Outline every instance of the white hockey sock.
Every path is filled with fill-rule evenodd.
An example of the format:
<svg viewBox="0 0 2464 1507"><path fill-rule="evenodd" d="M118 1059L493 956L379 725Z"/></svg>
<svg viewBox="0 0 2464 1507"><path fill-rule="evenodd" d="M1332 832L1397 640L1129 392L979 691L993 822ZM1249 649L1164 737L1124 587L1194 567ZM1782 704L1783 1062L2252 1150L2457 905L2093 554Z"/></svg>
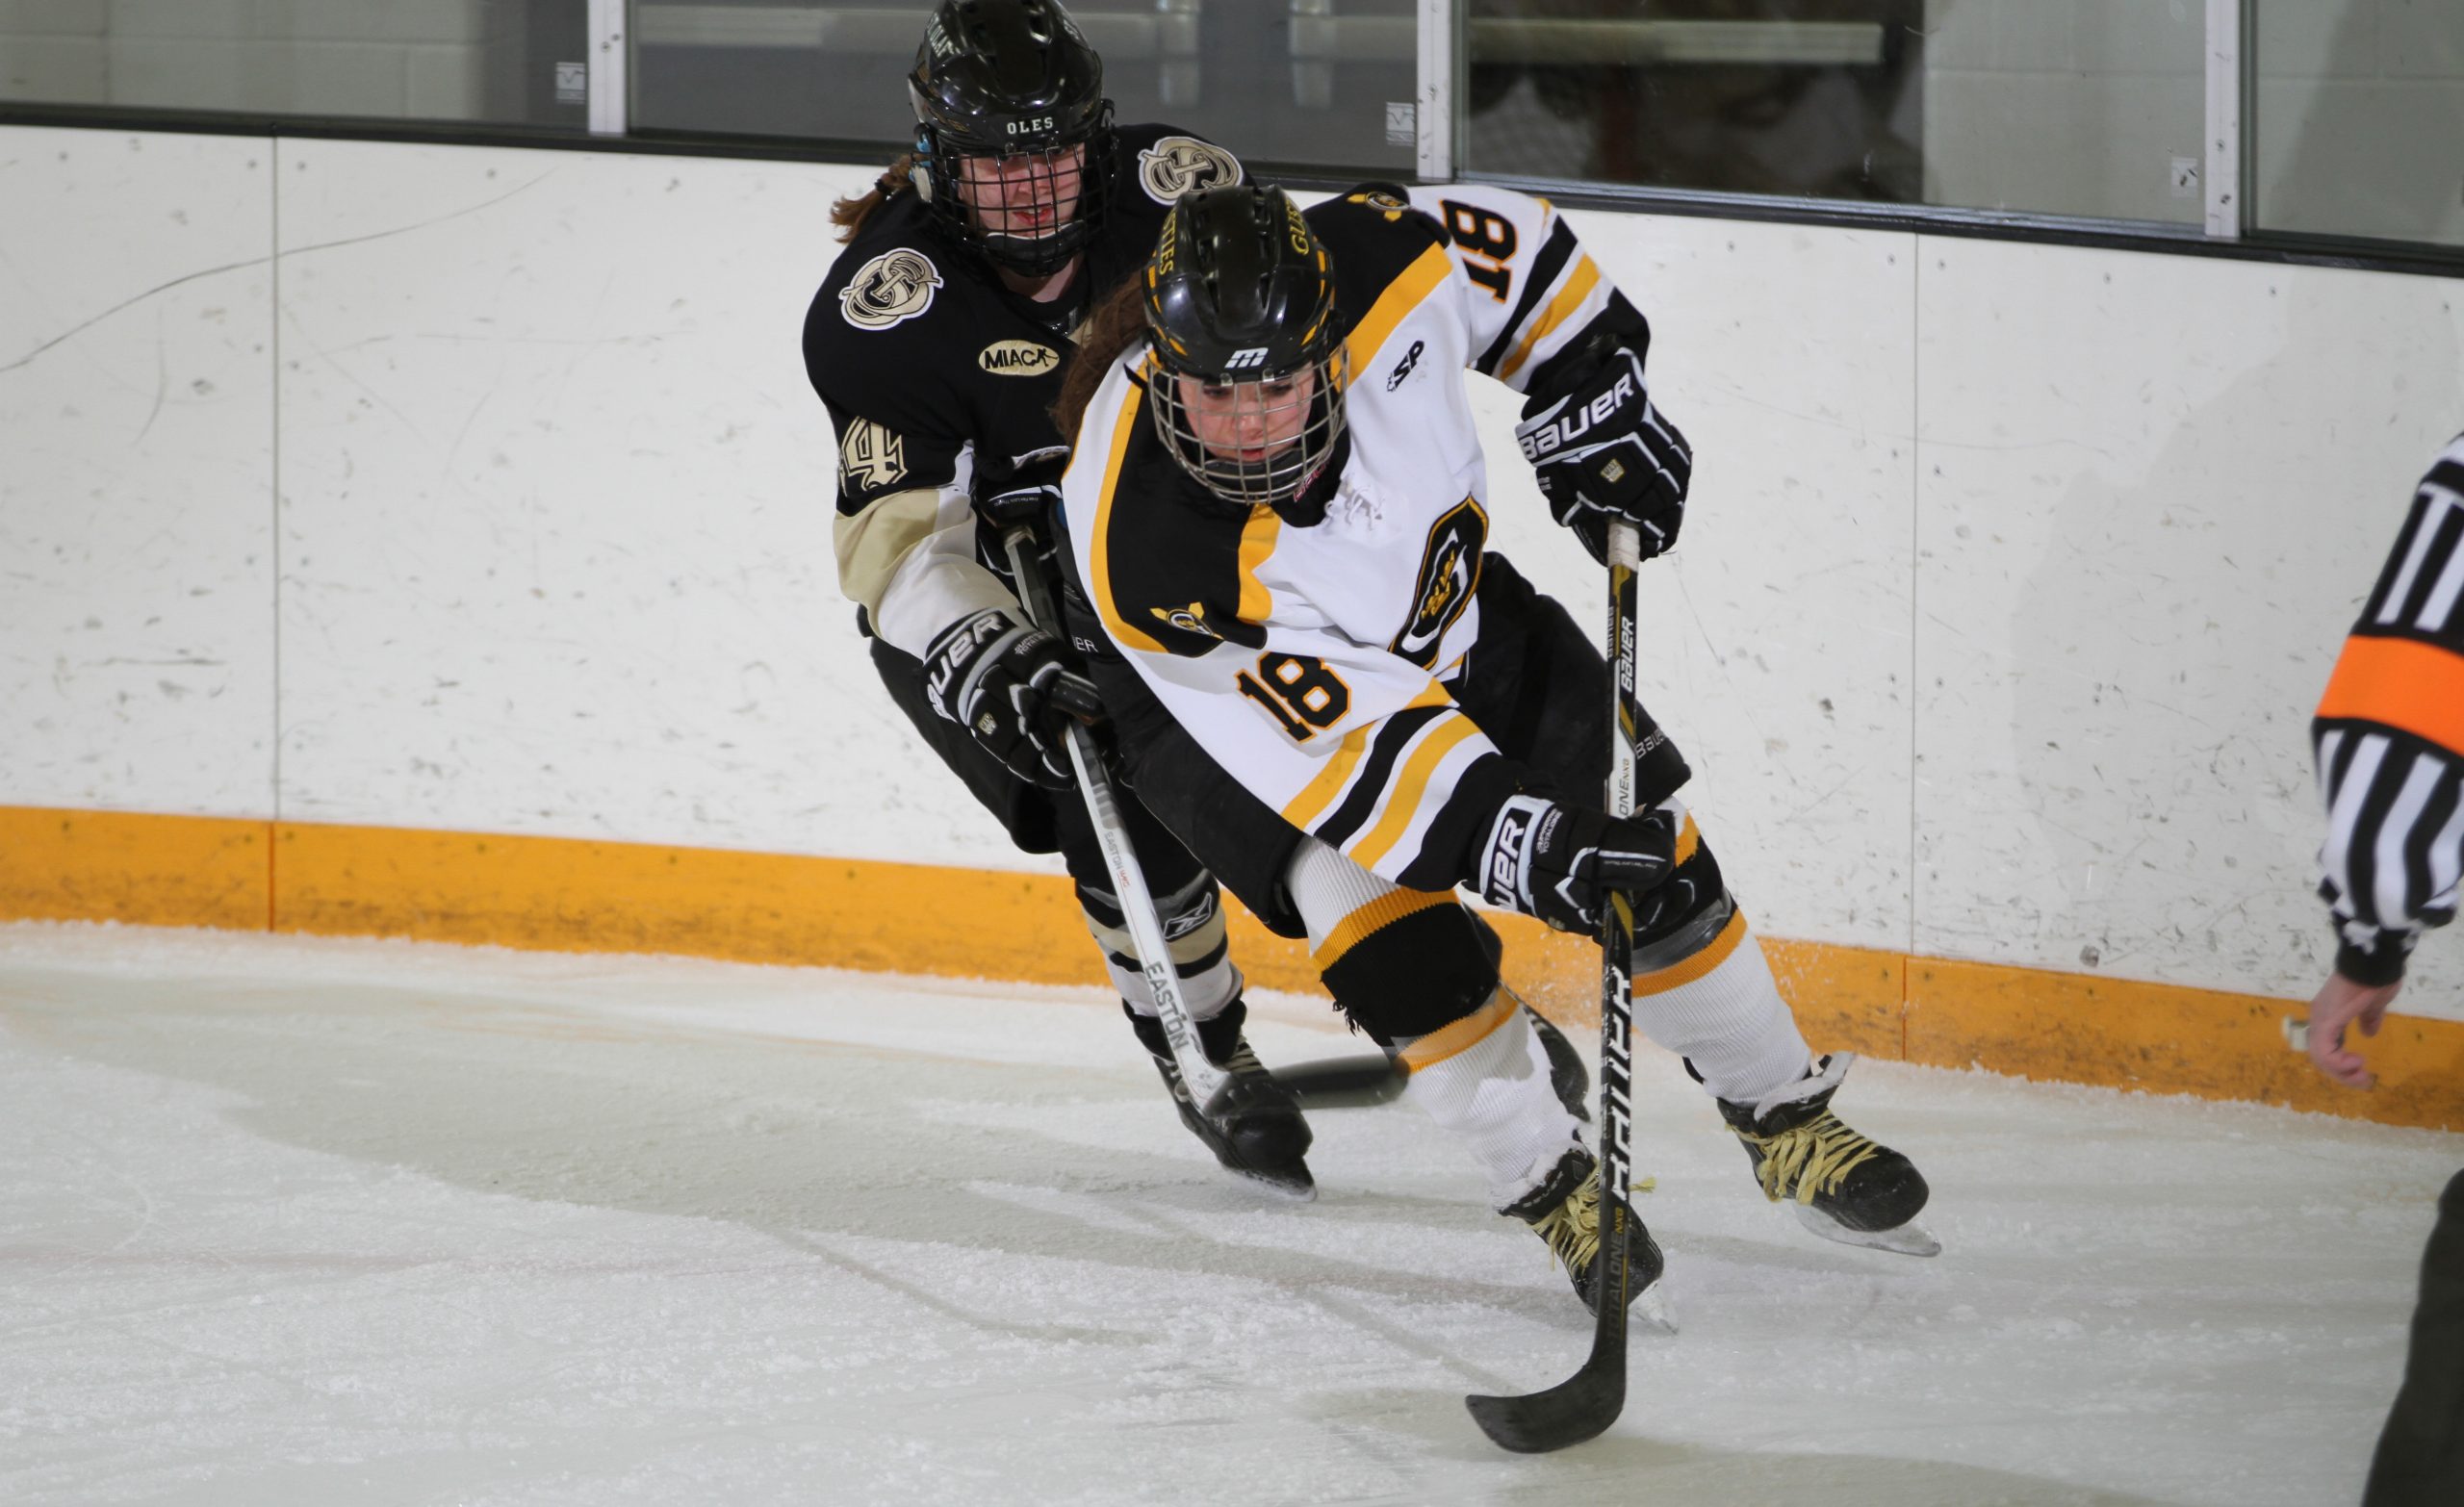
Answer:
<svg viewBox="0 0 2464 1507"><path fill-rule="evenodd" d="M1395 1044L1411 1068L1404 1094L1468 1149L1489 1178L1492 1206L1503 1210L1536 1187L1579 1139L1578 1121L1555 1097L1544 1049L1518 1002L1501 988L1474 1012L1425 1035L1397 1038ZM1305 839L1286 874L1286 885L1305 919L1313 953L1321 952L1348 919L1403 894L1396 886L1321 841Z"/></svg>
<svg viewBox="0 0 2464 1507"><path fill-rule="evenodd" d="M1687 1059L1712 1094L1732 1103L1753 1104L1805 1076L1812 1057L1776 985L1763 953L1741 913L1725 904L1706 913L1696 925L1713 933L1705 945L1699 932L1683 932L1636 958L1632 988L1635 1022L1652 1041ZM1681 952L1694 950L1673 961L1654 968L1650 951Z"/></svg>
<svg viewBox="0 0 2464 1507"><path fill-rule="evenodd" d="M1286 872L1286 886L1306 924L1308 945L1313 954L1322 951L1329 938L1344 922L1399 888L1315 837L1303 839Z"/></svg>
<svg viewBox="0 0 2464 1507"><path fill-rule="evenodd" d="M1502 988L1475 1013L1433 1034L1398 1042L1410 1068L1404 1094L1468 1149L1488 1176L1491 1206L1502 1212L1531 1191L1580 1139L1579 1123L1560 1103L1552 1085L1547 1056L1519 1003Z"/></svg>

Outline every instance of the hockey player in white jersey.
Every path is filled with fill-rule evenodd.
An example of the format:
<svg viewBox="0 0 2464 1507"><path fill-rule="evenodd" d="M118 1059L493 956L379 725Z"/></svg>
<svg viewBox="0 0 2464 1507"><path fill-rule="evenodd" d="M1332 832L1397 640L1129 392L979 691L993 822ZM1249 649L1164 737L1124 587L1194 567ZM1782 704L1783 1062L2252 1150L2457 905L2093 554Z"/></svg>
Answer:
<svg viewBox="0 0 2464 1507"><path fill-rule="evenodd" d="M1501 189L1364 189L1301 213L1282 192L1246 186L1186 195L1142 277L1098 308L1065 383L1059 417L1075 447L1064 488L1085 650L1111 645L1093 663L1119 729L1127 777L1150 807L1253 909L1297 911L1337 1005L1410 1062L1409 1094L1481 1162L1499 1211L1530 1221L1568 1266L1582 1296L1597 1238L1597 1168L1453 889L1460 884L1559 928L1596 935L1611 891L1630 894L1636 909L1634 1015L1649 1036L1684 1057L1746 1148L1767 1196L1793 1201L1818 1234L1926 1255L1937 1247L1914 1222L1928 1188L1909 1160L1846 1127L1829 1109L1850 1059L1809 1052L1695 823L1675 796L1690 772L1656 727L1636 728L1641 772L1633 820L1600 810L1609 742L1605 662L1562 608L1486 549L1489 489L1461 373L1471 368L1527 395L1522 439L1553 512L1599 558L1612 516L1639 524L1647 555L1675 543L1692 461L1683 440L1653 402L1642 372L1650 331L1547 204ZM1266 825L1228 818L1210 782L1228 776L1282 819ZM1637 1223L1633 1294L1660 1273L1660 1255Z"/></svg>

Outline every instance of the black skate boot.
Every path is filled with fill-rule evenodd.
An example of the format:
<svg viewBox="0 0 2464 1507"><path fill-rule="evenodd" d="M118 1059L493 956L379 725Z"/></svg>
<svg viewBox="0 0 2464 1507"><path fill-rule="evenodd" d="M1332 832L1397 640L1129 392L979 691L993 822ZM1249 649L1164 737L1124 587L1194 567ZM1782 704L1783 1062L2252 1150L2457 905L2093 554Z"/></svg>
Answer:
<svg viewBox="0 0 2464 1507"><path fill-rule="evenodd" d="M1313 1136L1295 1097L1269 1074L1242 1035L1246 1005L1237 998L1212 1019L1197 1023L1200 1044L1210 1060L1228 1073L1219 1114L1210 1116L1194 1104L1173 1058L1161 1021L1123 1007L1140 1040L1148 1050L1185 1125L1213 1152L1224 1167L1294 1198L1314 1199L1316 1187L1304 1160Z"/></svg>
<svg viewBox="0 0 2464 1507"><path fill-rule="evenodd" d="M1850 1129L1828 1109L1855 1055L1842 1053L1817 1059L1807 1078L1765 1103L1758 1116L1755 1107L1718 1100L1722 1115L1746 1148L1764 1192L1771 1201L1790 1200L1799 1220L1814 1233L1841 1242L1921 1256L1938 1255L1939 1243L1915 1218L1929 1200L1929 1185L1907 1157Z"/></svg>
<svg viewBox="0 0 2464 1507"><path fill-rule="evenodd" d="M1599 1248L1601 1181L1597 1162L1587 1148L1572 1147L1539 1187L1502 1213L1526 1220L1548 1244L1554 1259L1565 1267L1576 1293L1589 1311L1598 1314L1595 1261ZM1673 1334L1659 1285L1665 1258L1639 1216L1630 1209L1627 1303L1631 1314Z"/></svg>

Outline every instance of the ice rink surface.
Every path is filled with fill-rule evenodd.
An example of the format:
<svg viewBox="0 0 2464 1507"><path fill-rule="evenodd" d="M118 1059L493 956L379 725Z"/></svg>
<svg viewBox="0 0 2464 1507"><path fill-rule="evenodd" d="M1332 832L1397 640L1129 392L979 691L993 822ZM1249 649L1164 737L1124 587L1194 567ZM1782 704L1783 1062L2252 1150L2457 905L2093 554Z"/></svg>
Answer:
<svg viewBox="0 0 2464 1507"><path fill-rule="evenodd" d="M1924 1507L2108 1503L2307 1507L2352 1501L2398 1374L2420 1249L2464 1137L1867 1061L1838 1100L1844 1118L1913 1154L1932 1180L1943 1256L1927 1262L1820 1242L1760 1198L1739 1149L1673 1058L1647 1050L1638 1072L1641 1212L1666 1247L1678 1337L1635 1334L1628 1412L1609 1437L1553 1457L1506 1456L1477 1434L1460 1396L1553 1384L1581 1360L1590 1323L1534 1237L1482 1208L1480 1177L1408 1103L1316 1114L1319 1202L1287 1205L1223 1175L1181 1126L1105 994L697 961L22 924L0 938L0 1502L220 1504L1473 1503ZM1250 1038L1274 1062L1355 1051L1321 1003L1259 999Z"/></svg>

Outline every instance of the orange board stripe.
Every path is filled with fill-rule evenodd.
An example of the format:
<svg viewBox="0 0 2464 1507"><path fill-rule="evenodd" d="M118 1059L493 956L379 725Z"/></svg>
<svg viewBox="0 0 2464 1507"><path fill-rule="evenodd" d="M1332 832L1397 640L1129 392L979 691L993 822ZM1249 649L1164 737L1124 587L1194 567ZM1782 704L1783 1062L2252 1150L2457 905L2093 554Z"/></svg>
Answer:
<svg viewBox="0 0 2464 1507"><path fill-rule="evenodd" d="M265 930L320 934L387 935L550 950L671 953L752 961L1094 985L1107 979L1064 876L539 837L0 806L0 918ZM2300 1002L1824 943L1762 939L1776 981L1813 1047L2059 1081L2271 1103L2395 1124L2464 1129L2464 1022L2394 1014L2363 1050L2381 1082L2368 1094L2336 1089L2285 1046L2279 1022ZM1517 915L1489 913L1506 941L1506 980L1525 999L1571 1029L1597 1029L1598 946ZM1256 987L1316 992L1316 969L1303 943L1277 937L1232 907L1233 956ZM955 907L976 922L962 929L935 923Z"/></svg>

